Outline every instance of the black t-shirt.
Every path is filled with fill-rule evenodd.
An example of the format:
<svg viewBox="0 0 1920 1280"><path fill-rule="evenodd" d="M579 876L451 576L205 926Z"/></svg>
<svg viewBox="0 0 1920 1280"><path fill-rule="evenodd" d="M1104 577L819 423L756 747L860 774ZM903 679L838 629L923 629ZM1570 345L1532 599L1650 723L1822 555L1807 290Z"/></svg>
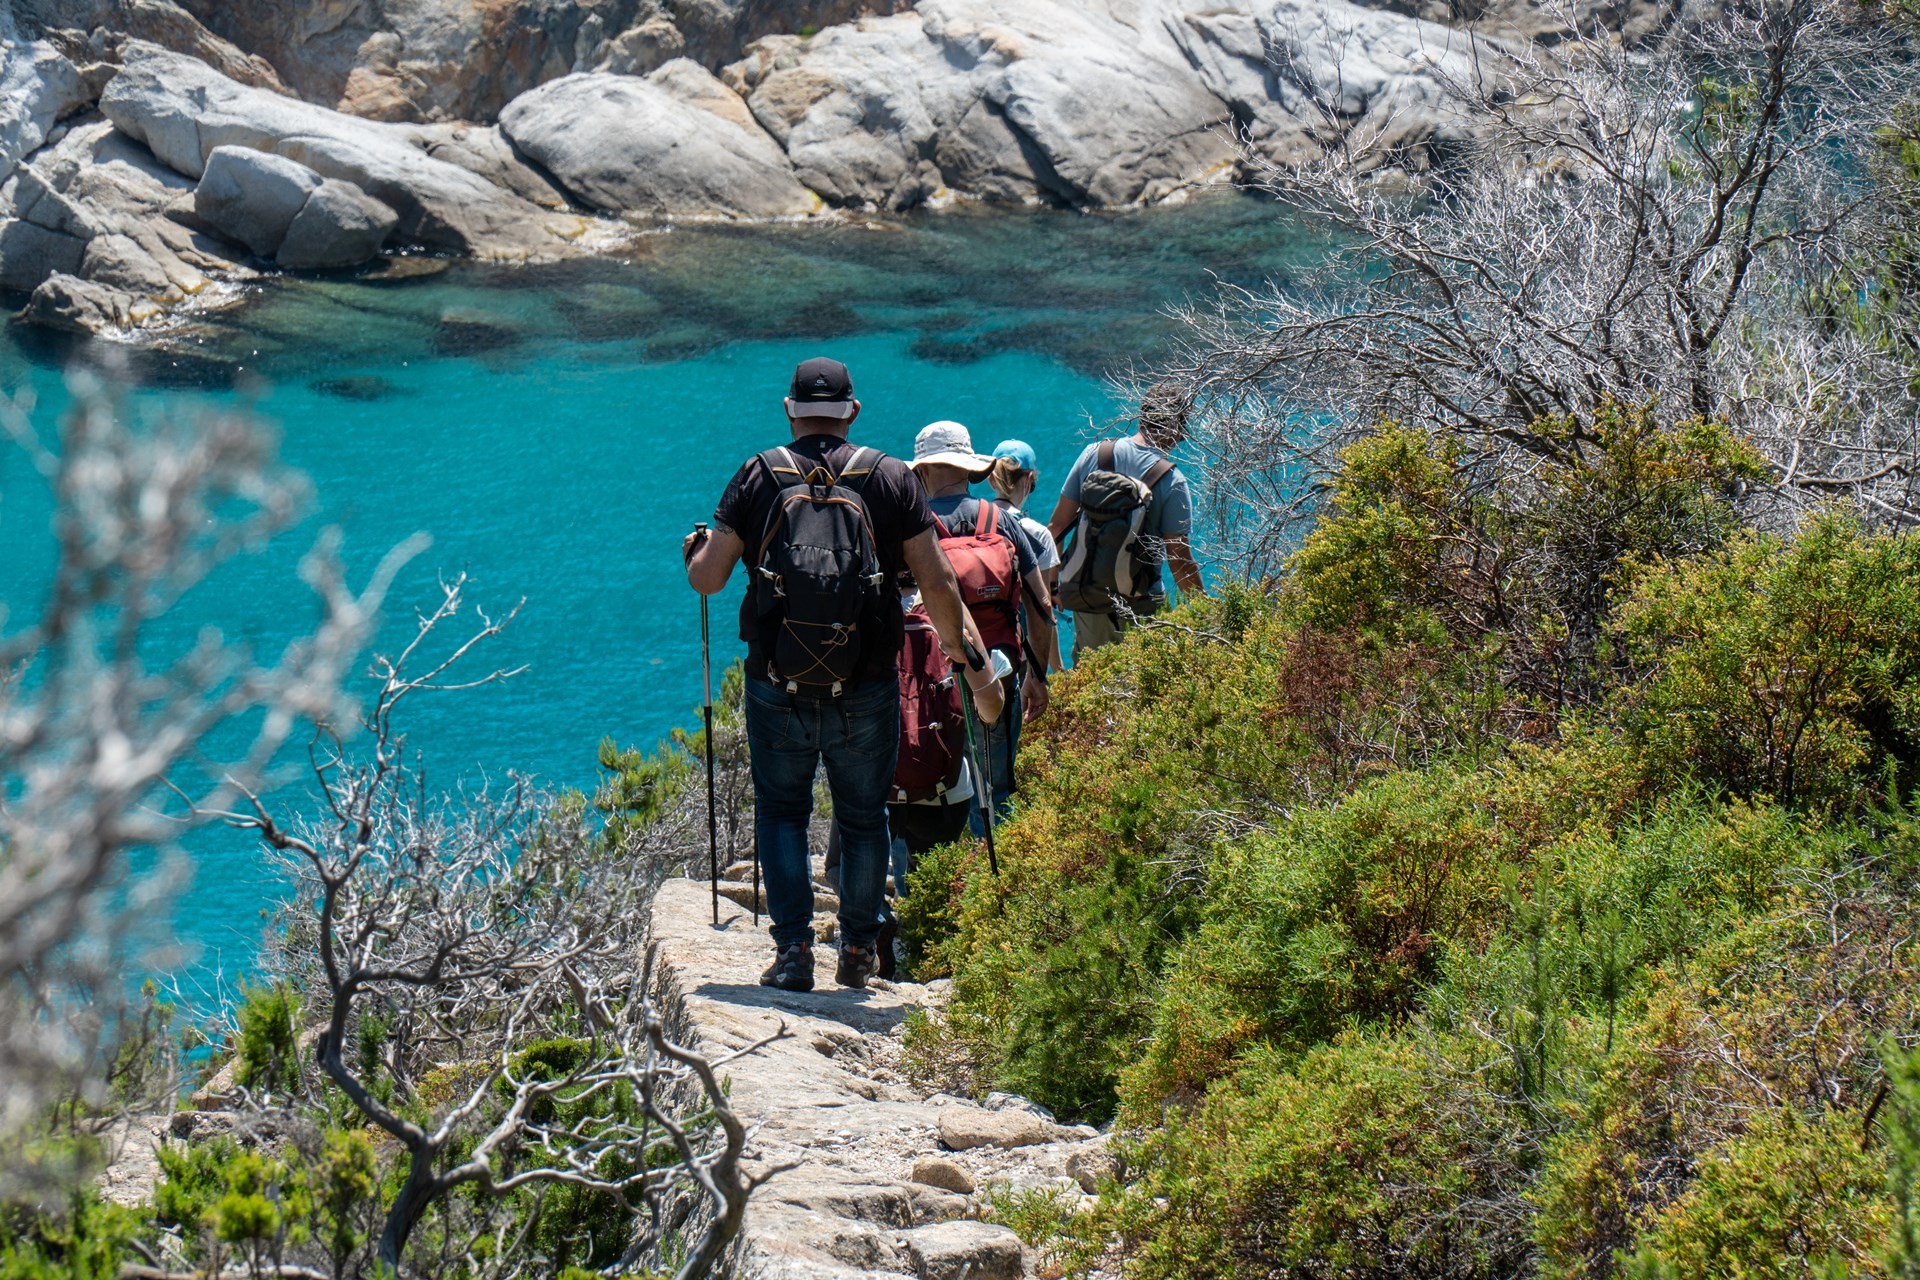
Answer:
<svg viewBox="0 0 1920 1280"><path fill-rule="evenodd" d="M884 454L859 489L873 527L879 561L887 576L877 616L861 628L862 654L855 672L858 679L891 678L903 634L898 582L906 572L902 546L935 524L922 485L905 463ZM734 531L745 544L744 561L750 577L741 610L741 638L748 645L747 675L768 679L773 637L771 628L763 628L755 604L752 579L780 487L757 454L740 467L726 489L714 514L714 527ZM845 467L860 446L833 435L806 435L786 446L798 460L820 462L836 472Z"/></svg>

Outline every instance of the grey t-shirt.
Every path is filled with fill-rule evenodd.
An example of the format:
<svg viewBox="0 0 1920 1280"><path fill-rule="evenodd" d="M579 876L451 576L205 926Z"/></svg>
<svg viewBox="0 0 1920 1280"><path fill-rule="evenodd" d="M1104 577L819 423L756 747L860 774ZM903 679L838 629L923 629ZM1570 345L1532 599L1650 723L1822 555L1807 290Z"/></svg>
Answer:
<svg viewBox="0 0 1920 1280"><path fill-rule="evenodd" d="M1142 529L1143 535L1158 539L1190 537L1192 506L1188 481L1177 465L1153 487L1151 504ZM1116 441L1114 469L1121 473L1139 478L1166 455L1129 437ZM1062 496L1078 504L1084 478L1096 465L1099 446L1098 442L1087 445L1067 475L1062 487Z"/></svg>
<svg viewBox="0 0 1920 1280"><path fill-rule="evenodd" d="M1042 572L1059 566L1061 562L1056 544L1049 529L1019 508L1004 500L996 497L995 501L1005 517L1011 517L1028 536L1032 543L1036 558L1036 567Z"/></svg>

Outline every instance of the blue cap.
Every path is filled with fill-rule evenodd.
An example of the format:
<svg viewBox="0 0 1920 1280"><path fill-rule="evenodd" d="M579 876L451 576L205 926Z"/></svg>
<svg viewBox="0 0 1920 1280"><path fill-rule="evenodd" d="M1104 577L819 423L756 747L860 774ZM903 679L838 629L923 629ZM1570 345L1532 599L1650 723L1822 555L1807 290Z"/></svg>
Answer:
<svg viewBox="0 0 1920 1280"><path fill-rule="evenodd" d="M1032 448L1022 440L1008 439L994 447L991 454L996 458L1010 458L1022 469L1038 472L1037 459Z"/></svg>

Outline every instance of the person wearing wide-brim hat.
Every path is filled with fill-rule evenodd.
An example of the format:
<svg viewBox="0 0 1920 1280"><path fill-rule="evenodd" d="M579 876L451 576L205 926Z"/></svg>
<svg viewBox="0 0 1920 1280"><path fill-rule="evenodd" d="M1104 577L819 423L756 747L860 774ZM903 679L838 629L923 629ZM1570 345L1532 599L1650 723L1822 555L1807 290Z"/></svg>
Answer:
<svg viewBox="0 0 1920 1280"><path fill-rule="evenodd" d="M928 468L948 468L963 473L966 482L972 483L984 480L994 464L994 458L973 451L969 430L961 423L942 420L925 426L916 436L912 468L921 475L924 484L929 478ZM953 477L941 476L943 484L951 484Z"/></svg>
<svg viewBox="0 0 1920 1280"><path fill-rule="evenodd" d="M923 481L943 538L969 538L987 517L1012 546L1016 581L1010 585L1015 598L1000 603L1008 624L988 635L989 642L1008 657L1014 672L1006 679L1007 711L987 732L987 760L996 815L1007 811L1014 787L1013 765L1023 713L1022 698L1034 703L1033 716L1045 708L1046 695L1044 655L1054 652L1054 629L1049 593L1041 572L1039 551L1017 520L984 515L983 508L995 508L993 502L972 496L968 485L988 477L996 460L975 451L968 428L955 421L938 421L925 427L917 434L911 466ZM995 631L991 606L969 599L969 606L984 634ZM1025 618L1027 643L1022 642L1018 623Z"/></svg>

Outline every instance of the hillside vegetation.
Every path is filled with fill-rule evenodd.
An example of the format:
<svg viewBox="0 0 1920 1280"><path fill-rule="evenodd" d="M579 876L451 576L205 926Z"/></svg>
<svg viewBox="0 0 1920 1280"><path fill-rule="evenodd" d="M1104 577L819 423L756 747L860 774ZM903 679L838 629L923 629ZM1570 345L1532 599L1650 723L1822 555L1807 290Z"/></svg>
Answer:
<svg viewBox="0 0 1920 1280"><path fill-rule="evenodd" d="M1524 520L1464 486L1445 449L1391 424L1349 449L1322 520L1276 582L1193 603L1073 672L1023 754L1023 801L1000 838L997 880L976 848L950 847L917 872L907 913L924 949L920 971L954 976L952 1011L913 1037L922 1070L966 1087L1019 1090L1080 1120L1118 1119L1136 1137L1098 1215L1052 1246L1072 1273L1101 1256L1138 1277L1906 1275L1898 1245L1913 1228L1883 1125L1912 1123L1903 1044L1915 1032L1920 814L1912 805L1920 733L1920 541L1870 532L1841 509L1818 514L1791 539L1743 528L1731 495L1757 460L1723 430L1621 413L1602 425L1598 462L1548 476ZM1590 578L1543 573L1577 537Z"/></svg>

